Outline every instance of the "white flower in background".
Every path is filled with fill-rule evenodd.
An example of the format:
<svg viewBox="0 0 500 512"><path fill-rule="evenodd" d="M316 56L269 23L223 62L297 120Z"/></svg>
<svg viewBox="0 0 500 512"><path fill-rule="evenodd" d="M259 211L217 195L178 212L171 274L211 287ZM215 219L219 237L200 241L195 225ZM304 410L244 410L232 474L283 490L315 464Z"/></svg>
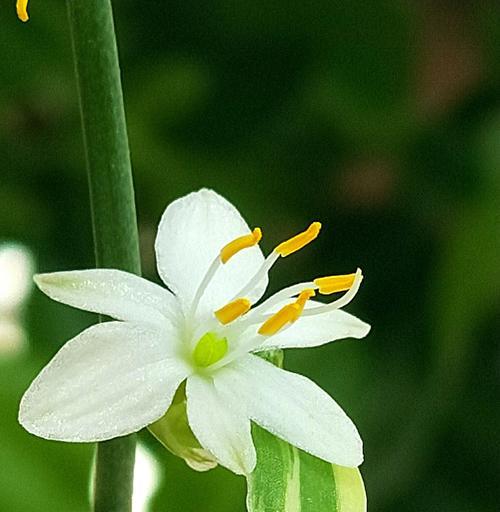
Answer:
<svg viewBox="0 0 500 512"><path fill-rule="evenodd" d="M25 346L26 335L21 322L22 308L32 288L33 262L29 251L24 247L18 244L1 244L0 249L0 355L18 353Z"/></svg>
<svg viewBox="0 0 500 512"><path fill-rule="evenodd" d="M315 222L304 232L280 244L265 259L258 245L261 237L260 228L251 231L236 209L226 200L211 190L202 190L174 201L165 211L160 223L155 246L159 274L170 290L123 271L108 269L88 270L37 275L35 281L41 290L55 300L72 306L110 316L118 320L92 326L68 342L34 380L21 401L19 420L28 431L45 438L73 442L94 442L125 435L148 426L161 438L162 419L172 403L172 410L184 399L190 429L199 443L200 470L213 466L213 460L239 474L249 474L255 467L256 455L251 436L251 420L292 444L324 460L344 466L358 466L362 461L362 443L355 426L334 400L309 379L276 367L254 354L274 348L311 347L346 337L361 338L371 329L366 323L339 309L354 297L362 280L360 269L352 275L325 277L291 286L260 302L268 283L268 272L276 261L295 252L316 238L321 226ZM317 293L326 295L346 291L337 301L325 304L309 300ZM185 456L190 465L197 467L197 461Z"/></svg>

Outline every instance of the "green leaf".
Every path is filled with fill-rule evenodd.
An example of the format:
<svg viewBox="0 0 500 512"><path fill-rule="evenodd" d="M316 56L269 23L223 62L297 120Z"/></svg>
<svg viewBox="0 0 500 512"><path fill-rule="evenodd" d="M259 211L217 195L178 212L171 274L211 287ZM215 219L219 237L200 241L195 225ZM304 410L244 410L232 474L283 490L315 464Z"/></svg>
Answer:
<svg viewBox="0 0 500 512"><path fill-rule="evenodd" d="M304 452L275 437L254 424L253 437L257 452L257 467L248 480L247 508L249 512L366 512L366 496L362 478L358 468L348 468L330 464Z"/></svg>

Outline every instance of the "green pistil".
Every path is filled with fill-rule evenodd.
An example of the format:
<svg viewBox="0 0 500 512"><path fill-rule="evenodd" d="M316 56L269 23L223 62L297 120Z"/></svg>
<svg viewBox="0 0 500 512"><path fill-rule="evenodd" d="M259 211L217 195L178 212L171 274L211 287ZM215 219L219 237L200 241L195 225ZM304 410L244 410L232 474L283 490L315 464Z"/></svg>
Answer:
<svg viewBox="0 0 500 512"><path fill-rule="evenodd" d="M207 332L198 341L193 353L193 357L194 361L197 366L205 368L219 361L226 355L228 348L227 338L218 336L218 335L212 332Z"/></svg>

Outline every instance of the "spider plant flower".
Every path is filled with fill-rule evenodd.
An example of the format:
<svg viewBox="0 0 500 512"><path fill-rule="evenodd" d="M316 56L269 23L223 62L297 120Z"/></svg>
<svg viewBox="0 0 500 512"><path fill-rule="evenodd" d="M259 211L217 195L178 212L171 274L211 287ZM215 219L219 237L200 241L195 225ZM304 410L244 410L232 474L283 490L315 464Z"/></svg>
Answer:
<svg viewBox="0 0 500 512"><path fill-rule="evenodd" d="M95 442L126 435L147 426L163 442L197 469L206 469L218 463L238 474L251 474L256 464L256 454L251 435L252 421L295 446L329 462L352 467L362 464L362 443L355 425L329 395L307 378L279 368L255 354L273 349L311 347L346 337L363 338L371 327L342 309L355 295L363 278L360 270L350 275L322 277L288 287L262 301L271 267L316 239L322 225L313 222L307 230L276 246L265 258L260 248L261 229L250 229L234 206L213 191L203 189L172 202L163 214L155 243L158 271L168 289L121 270L103 269L38 274L34 281L43 292L56 301L117 319L90 327L65 344L31 384L21 401L19 421L29 432L44 438L72 442ZM313 296L346 292L331 303L315 302ZM183 421L186 417L185 431L169 437Z"/></svg>

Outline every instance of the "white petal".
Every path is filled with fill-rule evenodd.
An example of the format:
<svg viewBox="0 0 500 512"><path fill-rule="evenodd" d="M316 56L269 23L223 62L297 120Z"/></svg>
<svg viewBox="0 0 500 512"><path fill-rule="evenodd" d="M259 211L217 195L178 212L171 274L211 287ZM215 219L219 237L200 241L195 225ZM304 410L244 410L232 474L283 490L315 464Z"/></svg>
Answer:
<svg viewBox="0 0 500 512"><path fill-rule="evenodd" d="M187 308L190 304L197 289L210 265L223 247L234 238L250 233L250 229L234 206L221 196L210 190L203 189L176 200L168 206L163 215L159 227L155 246L159 273L164 282L182 299ZM242 251L234 256L229 262L220 268L201 299L199 310L201 314L217 309L233 298L244 286L256 272L263 262L264 258L260 248L256 246ZM262 288L254 297L259 299L267 285L267 277L262 283Z"/></svg>
<svg viewBox="0 0 500 512"><path fill-rule="evenodd" d="M194 375L188 378L186 387L187 403L187 410L190 427L202 446L213 454L220 464L237 474L249 475L253 470L256 463L256 454L251 435L251 423L242 410L238 403L228 398L225 393L217 390L211 377L205 377L198 375Z"/></svg>
<svg viewBox="0 0 500 512"><path fill-rule="evenodd" d="M235 397L246 406L249 417L265 429L303 450L329 462L344 466L355 467L361 464L363 459L362 442L355 426L335 401L312 381L302 376L280 369L256 356L248 355L222 369L217 376L216 385L232 391Z"/></svg>
<svg viewBox="0 0 500 512"><path fill-rule="evenodd" d="M174 296L166 289L133 274L113 269L95 269L89 270L39 274L35 276L35 281L41 291L54 300L77 308L110 316L116 319L134 322L144 322L161 326L168 320L172 320L175 315L176 301Z"/></svg>
<svg viewBox="0 0 500 512"><path fill-rule="evenodd" d="M371 326L354 316L342 310L334 310L328 312L322 313L312 316L305 316L301 317L293 324L274 335L266 339L259 349L278 348L310 347L319 346L327 343L333 341L346 338L362 338L366 336L370 330ZM307 308L322 306L323 304L312 301L308 301Z"/></svg>
<svg viewBox="0 0 500 512"><path fill-rule="evenodd" d="M183 362L177 358L168 339L173 333L153 329L143 325L119 322L108 322L90 327L65 344L51 361L34 380L22 399L19 414L19 421L28 431L43 438L74 442L87 442L105 440L137 431L158 419L165 413L179 384L187 377L189 370Z"/></svg>

